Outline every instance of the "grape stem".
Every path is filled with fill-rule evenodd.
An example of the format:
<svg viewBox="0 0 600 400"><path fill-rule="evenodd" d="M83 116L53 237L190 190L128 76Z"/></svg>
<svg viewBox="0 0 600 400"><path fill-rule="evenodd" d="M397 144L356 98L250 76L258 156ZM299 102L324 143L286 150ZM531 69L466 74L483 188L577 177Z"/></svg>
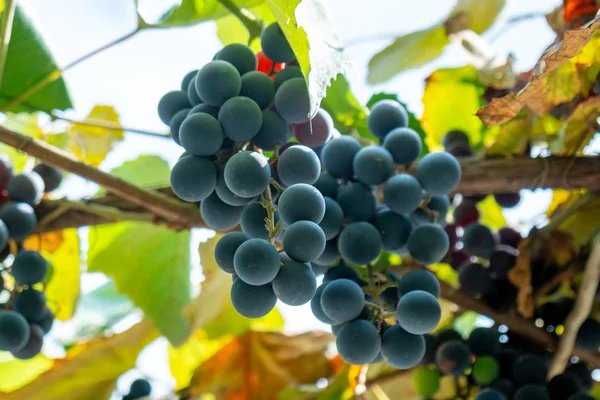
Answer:
<svg viewBox="0 0 600 400"><path fill-rule="evenodd" d="M248 43L250 45L254 39L260 37L263 29L263 22L257 17L246 9L240 7L231 0L217 0L220 4L238 18L240 22L244 25L247 30L249 34L249 38Z"/></svg>
<svg viewBox="0 0 600 400"><path fill-rule="evenodd" d="M263 194L264 200L260 203L267 212L267 216L265 219L265 226L269 234L269 239L270 243L274 242L275 238L282 226L282 220L275 224L275 215L274 217L275 210L275 206L273 205L272 196L271 192L270 185L266 185L268 186Z"/></svg>
<svg viewBox="0 0 600 400"><path fill-rule="evenodd" d="M428 207L428 205L431 200L431 195L428 194L419 207L432 221L434 223L436 223L439 216L437 212L432 210Z"/></svg>
<svg viewBox="0 0 600 400"><path fill-rule="evenodd" d="M280 193L284 191L284 188L273 178L271 178L270 181L270 185L272 186L280 192Z"/></svg>

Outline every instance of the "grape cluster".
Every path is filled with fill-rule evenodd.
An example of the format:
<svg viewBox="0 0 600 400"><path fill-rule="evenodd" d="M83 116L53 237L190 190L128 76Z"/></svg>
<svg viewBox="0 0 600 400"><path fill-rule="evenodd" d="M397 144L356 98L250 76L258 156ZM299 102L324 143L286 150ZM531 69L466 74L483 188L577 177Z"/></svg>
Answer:
<svg viewBox="0 0 600 400"><path fill-rule="evenodd" d="M151 384L147 380L143 379L137 379L132 382L130 386L129 393L123 396L122 400L134 400L144 398L150 396L152 389Z"/></svg>
<svg viewBox="0 0 600 400"><path fill-rule="evenodd" d="M474 399L479 400L567 400L581 400L592 399L585 392L591 389L592 383L591 371L582 363L571 363L564 372L547 381L549 356L542 348L539 352L530 352L535 346L523 338L512 336L517 346L501 343L498 328L476 328L465 342L458 332L452 329L444 329L434 336L426 335L427 350L421 366L413 376L413 385L418 394L426 398L432 398L439 388L441 375L466 376L466 387L461 388L459 395L467 395L475 393Z"/></svg>
<svg viewBox="0 0 600 400"><path fill-rule="evenodd" d="M414 271L401 278L393 274L374 273L371 265L384 251L410 255L418 264L427 265L441 261L448 251L450 242L447 233L437 221L443 221L449 209L448 194L456 188L461 178L461 168L455 157L446 152L427 154L415 165L422 151L421 138L408 125L408 114L397 101L383 100L374 105L367 120L369 128L381 144L363 147L356 138L336 134L330 116L322 108L310 119L308 89L289 45L277 24L272 24L262 33L261 42L264 54L257 56L245 45L233 44L221 49L209 64L185 76L181 91L167 93L158 104L159 116L170 125L172 137L187 150L173 168L170 179L173 190L183 201L200 202L200 214L209 227L220 231L234 230L239 224L242 230L227 233L217 242L214 258L221 269L233 275L231 298L236 311L247 317L260 317L272 310L278 300L295 307L310 302L317 319L333 325L340 355L348 362L356 364L375 362L383 358L398 368L408 368L418 363L425 352L424 334L434 329L440 319L439 284L433 275L425 271ZM279 72L257 70L265 56L272 63L283 63ZM317 288L316 274L326 272L323 285ZM367 281L358 278L357 271L368 271Z"/></svg>
<svg viewBox="0 0 600 400"><path fill-rule="evenodd" d="M13 175L13 169L9 158L0 154L0 263L2 269L0 275L0 290L6 290L10 292L9 300L0 306L0 350L9 351L18 359L29 359L40 353L43 343L43 337L52 327L54 316L47 306L42 284L46 278L48 263L38 252L21 249L20 243L35 230L37 222L33 207L41 201L43 194L58 188L62 178L61 172L52 167L42 164L35 166L32 172ZM6 274L11 274L15 285L5 286Z"/></svg>

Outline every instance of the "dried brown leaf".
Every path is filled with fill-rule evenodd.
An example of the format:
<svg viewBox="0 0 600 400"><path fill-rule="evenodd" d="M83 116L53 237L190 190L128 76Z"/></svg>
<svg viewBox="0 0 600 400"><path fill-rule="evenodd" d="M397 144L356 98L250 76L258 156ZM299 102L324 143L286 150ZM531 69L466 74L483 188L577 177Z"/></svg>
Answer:
<svg viewBox="0 0 600 400"><path fill-rule="evenodd" d="M509 271L509 281L518 289L517 300L517 309L520 314L527 318L533 316L534 306L533 292L531 284L530 248L530 244L534 236L530 236L520 242L519 247L519 254L514 268Z"/></svg>

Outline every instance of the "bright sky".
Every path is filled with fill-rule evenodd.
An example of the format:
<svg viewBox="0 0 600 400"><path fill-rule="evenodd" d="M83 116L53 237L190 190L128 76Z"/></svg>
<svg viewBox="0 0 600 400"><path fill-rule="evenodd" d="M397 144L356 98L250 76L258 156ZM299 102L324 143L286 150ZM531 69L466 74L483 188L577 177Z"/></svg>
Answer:
<svg viewBox="0 0 600 400"><path fill-rule="evenodd" d="M191 27L141 32L131 39L77 66L66 73L66 79L75 107L72 117L83 119L96 103L115 106L124 126L162 132L168 131L157 116L156 105L163 94L179 87L180 80L190 70L199 68L212 59L214 53L222 47L215 34L215 25L210 22ZM454 0L406 1L380 0L360 1L354 0L328 0L330 15L337 31L345 44L363 35L388 34L389 40L379 40L348 47L347 52L354 66L347 76L357 97L364 103L374 93L381 91L397 93L415 111L422 112L421 99L425 78L436 68L465 65L465 59L460 48L450 46L442 57L427 66L407 72L384 84L370 87L365 82L368 61L373 54L388 44L395 35L422 29L442 20L454 4ZM64 65L95 48L124 35L134 29L136 20L133 1L111 0L96 1L92 0L30 0L40 25L59 65ZM517 69L530 69L554 36L543 18L537 18L514 26L494 41L494 47L500 55L514 54ZM158 154L173 164L183 150L170 141L132 134L128 134L125 141L114 150L101 167L109 169L142 154ZM531 216L543 213L550 200L550 191L524 192L521 205L505 214L510 224L529 223ZM494 37L507 18L530 13L548 12L562 1L558 0L507 0L507 5L497 24L484 37ZM144 355L139 365L142 372L163 381L168 380L165 342L160 342ZM280 308L285 317L288 332L296 332L325 327L312 316L309 306ZM66 189L79 195L94 193L96 186L73 180ZM145 0L154 15L160 15L160 10L177 1ZM97 286L102 279L84 279L84 290ZM123 379L119 386L124 390L135 373ZM211 232L198 232L197 237L205 236ZM155 390L162 391L157 383Z"/></svg>

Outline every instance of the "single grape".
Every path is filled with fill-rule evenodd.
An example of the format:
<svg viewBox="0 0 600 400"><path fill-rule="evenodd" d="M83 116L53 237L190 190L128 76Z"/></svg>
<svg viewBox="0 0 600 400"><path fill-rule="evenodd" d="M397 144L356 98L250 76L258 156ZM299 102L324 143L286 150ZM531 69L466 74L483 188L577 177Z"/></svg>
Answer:
<svg viewBox="0 0 600 400"><path fill-rule="evenodd" d="M38 252L24 250L17 254L13 262L11 269L11 273L13 276L17 285L32 285L43 281L46 275L48 267L48 264L45 258L41 256Z"/></svg>
<svg viewBox="0 0 600 400"><path fill-rule="evenodd" d="M413 291L423 291L432 295L437 299L440 295L440 285L436 276L427 270L411 270L402 276L399 282L398 288L401 296L403 296Z"/></svg>
<svg viewBox="0 0 600 400"><path fill-rule="evenodd" d="M218 172L217 180L215 188L215 192L221 201L229 205L234 206L242 206L247 204L251 202L254 198L247 198L238 196L233 193L228 187L225 181L224 174L225 165L220 165Z"/></svg>
<svg viewBox="0 0 600 400"><path fill-rule="evenodd" d="M455 157L448 153L444 152L429 153L423 157L417 166L416 171L416 175L423 187L429 194L436 195L445 195L453 191L459 184L461 177L461 167Z"/></svg>
<svg viewBox="0 0 600 400"><path fill-rule="evenodd" d="M336 336L336 347L342 359L350 364L358 365L367 364L373 361L381 351L381 338L378 331L372 323L364 320L359 319L344 324L338 332Z"/></svg>
<svg viewBox="0 0 600 400"><path fill-rule="evenodd" d="M402 105L395 101L386 99L378 102L371 108L367 121L368 127L373 134L378 137L384 139L394 128L407 127L408 123L408 114Z"/></svg>
<svg viewBox="0 0 600 400"><path fill-rule="evenodd" d="M200 213L205 223L212 229L226 231L234 228L240 223L244 207L237 207L228 205L220 200L215 192L208 197L200 202Z"/></svg>
<svg viewBox="0 0 600 400"><path fill-rule="evenodd" d="M261 47L264 53L271 61L288 63L295 60L295 55L287 39L277 22L274 22L263 31L261 35Z"/></svg>
<svg viewBox="0 0 600 400"><path fill-rule="evenodd" d="M449 249L449 238L445 231L439 225L427 223L420 226L413 230L408 240L408 249L411 256L416 261L424 265L434 264L442 260Z"/></svg>
<svg viewBox="0 0 600 400"><path fill-rule="evenodd" d="M263 110L270 106L273 102L275 94L275 84L266 73L255 71L245 73L242 77L242 83L240 95L251 99Z"/></svg>
<svg viewBox="0 0 600 400"><path fill-rule="evenodd" d="M542 357L532 354L527 354L518 358L513 365L512 372L514 381L519 385L524 385L528 384L537 385L545 385L546 377L548 371L546 363Z"/></svg>
<svg viewBox="0 0 600 400"><path fill-rule="evenodd" d="M486 388L475 395L474 400L507 400L507 397L501 392L497 390L490 388Z"/></svg>
<svg viewBox="0 0 600 400"><path fill-rule="evenodd" d="M8 197L13 201L26 203L34 206L40 203L45 189L43 180L41 176L33 171L29 173L23 173L13 176L8 184L7 189Z"/></svg>
<svg viewBox="0 0 600 400"><path fill-rule="evenodd" d="M235 141L246 141L251 139L257 134L261 127L262 123L262 113L261 109L255 101L247 97L237 96L226 101L219 110L218 120L222 126L224 132L227 137Z"/></svg>
<svg viewBox="0 0 600 400"><path fill-rule="evenodd" d="M335 178L348 179L352 178L354 173L353 166L353 161L356 154L361 150L361 146L357 140L348 136L344 136L333 139L326 144L322 151L321 158L323 166L328 173Z"/></svg>
<svg viewBox="0 0 600 400"><path fill-rule="evenodd" d="M437 223L441 225L446 225L446 217L450 206L450 202L448 196L444 195L432 195L427 205L428 209L437 213ZM417 212L423 212L423 210L418 209ZM431 217L428 218L431 220Z"/></svg>
<svg viewBox="0 0 600 400"><path fill-rule="evenodd" d="M8 155L4 154L0 154L0 194L5 190L9 182L13 175L13 168L12 163Z"/></svg>
<svg viewBox="0 0 600 400"><path fill-rule="evenodd" d="M470 147L470 143L469 139L467 135L464 131L460 130L449 130L444 136L442 140L442 145L447 149L452 148L458 145L461 145Z"/></svg>
<svg viewBox="0 0 600 400"><path fill-rule="evenodd" d="M478 356L493 356L501 350L500 335L497 329L492 328L478 327L472 331L468 339L468 345L473 353Z"/></svg>
<svg viewBox="0 0 600 400"><path fill-rule="evenodd" d="M422 150L422 142L420 137L413 129L405 127L400 127L392 130L385 137L383 145L391 154L395 163L401 165L407 165L412 163L417 160Z"/></svg>
<svg viewBox="0 0 600 400"><path fill-rule="evenodd" d="M517 390L512 400L549 400L551 399L546 388L543 384L529 384L523 386Z"/></svg>
<svg viewBox="0 0 600 400"><path fill-rule="evenodd" d="M418 367L414 372L412 376L413 387L418 395L427 398L432 398L439 389L440 385L440 373L436 369L428 367Z"/></svg>
<svg viewBox="0 0 600 400"><path fill-rule="evenodd" d="M313 185L324 197L329 197L333 199L337 198L338 190L338 184L336 179L327 172L322 172L317 180Z"/></svg>
<svg viewBox="0 0 600 400"><path fill-rule="evenodd" d="M483 294L488 290L491 284L491 278L488 269L481 264L474 262L463 265L459 270L459 282L462 290L467 293L473 295Z"/></svg>
<svg viewBox="0 0 600 400"><path fill-rule="evenodd" d="M258 132L252 139L252 143L256 146L264 150L272 150L275 145L283 146L291 137L291 131L288 123L284 120L274 111L262 111L262 125Z"/></svg>
<svg viewBox="0 0 600 400"><path fill-rule="evenodd" d="M465 251L473 255L483 258L489 259L493 252L497 244L497 240L495 234L486 226L478 223L470 225L466 228L462 239Z"/></svg>
<svg viewBox="0 0 600 400"><path fill-rule="evenodd" d="M499 377L489 384L486 389L493 389L498 392L499 392L505 396L504 400L512 398L512 396L515 390L515 385L513 381L507 378Z"/></svg>
<svg viewBox="0 0 600 400"><path fill-rule="evenodd" d="M409 220L406 216L396 213L386 208L383 208L376 213L374 220L374 224L381 235L382 239L383 249L390 251L397 250L406 244L412 230L412 226Z"/></svg>
<svg viewBox="0 0 600 400"><path fill-rule="evenodd" d="M410 333L417 335L421 335L429 332L435 329L441 318L441 307L436 297L427 292L419 290L415 290L406 294L401 297L397 307L396 319L403 329Z"/></svg>
<svg viewBox="0 0 600 400"><path fill-rule="evenodd" d="M338 244L338 248L340 253L343 258L354 264L361 265L367 264L375 260L379 255L383 246L381 236L376 228L371 224L367 222L354 222L345 227L339 235Z"/></svg>
<svg viewBox="0 0 600 400"><path fill-rule="evenodd" d="M502 227L498 232L499 239L501 244L510 246L517 249L522 238L521 234L515 230L509 227Z"/></svg>
<svg viewBox="0 0 600 400"><path fill-rule="evenodd" d="M566 373L562 373L555 376L547 383L547 387L549 395L551 400L560 400L567 399L581 391L578 381L573 377Z"/></svg>
<svg viewBox="0 0 600 400"><path fill-rule="evenodd" d="M384 147L372 145L362 148L355 156L353 162L353 167L354 173L358 180L369 185L377 185L386 181L394 172L394 162L390 153Z"/></svg>
<svg viewBox="0 0 600 400"><path fill-rule="evenodd" d="M7 227L5 223L0 219L0 249L3 253L7 246L10 235ZM10 253L10 248L8 254L4 255L2 252L0 255L0 262L4 261L6 258Z"/></svg>
<svg viewBox="0 0 600 400"><path fill-rule="evenodd" d="M163 123L169 125L174 115L179 111L183 109L191 107L186 91L172 91L165 94L160 100L158 104L158 114Z"/></svg>
<svg viewBox="0 0 600 400"><path fill-rule="evenodd" d="M336 322L327 316L324 312L321 305L321 296L328 283L324 283L318 287L310 303L311 309L315 317L320 321L327 324L336 324Z"/></svg>
<svg viewBox="0 0 600 400"><path fill-rule="evenodd" d="M221 147L225 137L221 125L218 120L206 113L198 113L187 116L181 125L179 132L179 139L181 144L188 153L198 156L210 156L216 153Z"/></svg>
<svg viewBox="0 0 600 400"><path fill-rule="evenodd" d="M274 83L275 87L277 88L287 81L294 78L304 78L300 67L296 66L286 66L285 68L275 74Z"/></svg>
<svg viewBox="0 0 600 400"><path fill-rule="evenodd" d="M403 329L400 325L394 325L387 329L383 335L382 340L382 354L391 366L401 369L407 369L418 365L425 355L425 340L423 336L411 334Z"/></svg>
<svg viewBox="0 0 600 400"><path fill-rule="evenodd" d="M576 345L586 350L591 351L598 351L600 347L600 323L594 319L588 317L583 323L580 328L577 334L576 341Z"/></svg>
<svg viewBox="0 0 600 400"><path fill-rule="evenodd" d="M196 90L201 99L206 103L213 106L221 106L228 100L239 95L241 88L241 76L235 67L231 64L225 61L219 60L214 60L203 66L198 73L195 79L195 84Z"/></svg>
<svg viewBox="0 0 600 400"><path fill-rule="evenodd" d="M400 173L389 179L385 185L383 191L385 204L393 211L399 214L409 214L416 210L422 202L424 197L423 188L417 179L410 175L405 173Z"/></svg>
<svg viewBox="0 0 600 400"><path fill-rule="evenodd" d="M36 324L41 327L44 332L45 333L49 333L53 325L54 319L54 315L51 310L47 307L46 307L40 320L32 321Z"/></svg>
<svg viewBox="0 0 600 400"><path fill-rule="evenodd" d="M61 171L57 168L46 164L40 163L33 168L33 172L37 173L42 179L44 184L44 192L48 193L53 191L59 187L62 181L62 175Z"/></svg>
<svg viewBox="0 0 600 400"><path fill-rule="evenodd" d="M0 218L5 224L10 237L16 240L23 240L33 232L37 223L37 219L33 209L28 203L9 203L0 207Z"/></svg>
<svg viewBox="0 0 600 400"><path fill-rule="evenodd" d="M472 375L476 382L480 385L485 385L489 384L497 378L499 374L499 363L493 357L489 356L484 356L477 359L473 366Z"/></svg>
<svg viewBox="0 0 600 400"><path fill-rule="evenodd" d="M278 159L277 170L278 175L283 184L290 186L299 183L303 183L311 185L318 179L321 170L321 166L318 156L308 147L300 145L288 148Z"/></svg>
<svg viewBox="0 0 600 400"><path fill-rule="evenodd" d="M518 253L517 250L509 246L503 245L499 245L494 252L490 255L490 262L489 269L491 277L495 279L507 279L509 271L515 266Z"/></svg>
<svg viewBox="0 0 600 400"><path fill-rule="evenodd" d="M325 203L325 213L319 225L323 231L327 240L330 240L334 238L341 232L343 225L344 216L343 211L340 205L334 200L328 197L324 197Z"/></svg>
<svg viewBox="0 0 600 400"><path fill-rule="evenodd" d="M272 282L273 291L279 300L286 304L294 306L299 306L308 303L313 297L316 291L317 284L315 275L310 266L304 263L292 261L283 263L277 275Z"/></svg>
<svg viewBox="0 0 600 400"><path fill-rule="evenodd" d="M29 325L30 334L27 342L23 348L17 351L12 351L13 356L18 359L27 360L32 358L40 354L43 345L43 341L44 331L41 327L33 323Z"/></svg>
<svg viewBox="0 0 600 400"><path fill-rule="evenodd" d="M285 82L276 90L274 103L277 111L286 121L294 124L298 124L306 122L310 120L310 101L308 89L306 82L303 78L294 78Z"/></svg>
<svg viewBox="0 0 600 400"><path fill-rule="evenodd" d="M21 314L28 320L36 321L42 318L46 307L46 298L42 292L32 289L25 289L14 296L14 309Z"/></svg>
<svg viewBox="0 0 600 400"><path fill-rule="evenodd" d="M324 110L320 108L313 118L309 121L299 124L295 124L292 129L294 135L298 141L300 143L309 147L314 148L325 145L330 139L333 131L333 121L330 115Z"/></svg>
<svg viewBox="0 0 600 400"><path fill-rule="evenodd" d="M234 257L235 253L240 246L250 238L245 233L239 232L230 232L220 238L215 247L214 255L217 265L224 271L231 274L235 273L234 264Z"/></svg>
<svg viewBox="0 0 600 400"><path fill-rule="evenodd" d="M498 204L499 205L504 208L510 208L514 207L519 204L521 198L519 193L496 193L495 195L494 193L494 198Z"/></svg>
<svg viewBox="0 0 600 400"><path fill-rule="evenodd" d="M173 116L169 125L170 129L170 133L171 137L176 144L181 145L180 136L180 129L182 124L188 115L191 109L186 108L179 111Z"/></svg>
<svg viewBox="0 0 600 400"><path fill-rule="evenodd" d="M444 149L447 151L447 152L455 157L466 157L471 156L473 155L473 151L471 147L466 145L460 144L449 148Z"/></svg>
<svg viewBox="0 0 600 400"><path fill-rule="evenodd" d="M258 63L255 55L253 51L249 46L239 43L233 43L226 46L218 52L215 59L225 61L231 64L236 68L240 75L243 75L251 71L255 71Z"/></svg>
<svg viewBox="0 0 600 400"><path fill-rule="evenodd" d="M433 364L435 361L435 353L437 342L437 337L430 334L423 335L425 341L426 349L425 354L420 364L425 365Z"/></svg>
<svg viewBox="0 0 600 400"><path fill-rule="evenodd" d="M442 373L457 376L462 375L469 368L471 353L468 346L461 341L454 340L450 340L438 346L436 353L436 364L438 368Z"/></svg>
<svg viewBox="0 0 600 400"><path fill-rule="evenodd" d="M575 377L579 383L583 391L589 391L593 387L594 381L591 375L591 372L585 364L581 362L569 365L568 365L565 372Z"/></svg>
<svg viewBox="0 0 600 400"><path fill-rule="evenodd" d="M325 248L322 253L313 263L326 268L331 265L335 264L340 261L341 257L339 253L338 246L337 241L338 243L337 237L326 242Z"/></svg>
<svg viewBox="0 0 600 400"><path fill-rule="evenodd" d="M258 153L250 151L244 151L234 155L227 161L224 172L225 181L229 189L235 194L239 196L248 198L257 196L265 191L268 186L271 175L271 170L267 159L262 155Z"/></svg>
<svg viewBox="0 0 600 400"><path fill-rule="evenodd" d="M190 202L197 202L206 199L215 189L217 178L217 171L213 163L206 158L190 155L180 159L174 166L171 171L170 180L171 186L176 195L182 200Z"/></svg>
<svg viewBox="0 0 600 400"><path fill-rule="evenodd" d="M480 217L480 214L477 208L475 203L468 201L463 200L455 209L453 213L454 224L461 227L466 227L478 221Z"/></svg>
<svg viewBox="0 0 600 400"><path fill-rule="evenodd" d="M203 101L198 94L196 89L195 76L194 77L189 83L186 91L188 100L191 106L195 107L196 106L203 104Z"/></svg>
<svg viewBox="0 0 600 400"><path fill-rule="evenodd" d="M297 221L306 220L314 222L318 224L322 221L325 213L325 200L318 190L307 184L299 183L286 188L279 198L278 206L278 210L281 218L285 224L290 225Z"/></svg>
<svg viewBox="0 0 600 400"><path fill-rule="evenodd" d="M281 264L277 250L274 245L263 239L249 239L240 245L236 251L234 257L234 268L237 276L246 283L256 286L264 285L271 282L275 277L279 271Z"/></svg>
<svg viewBox="0 0 600 400"><path fill-rule="evenodd" d="M463 341L462 337L459 332L451 328L441 329L435 336L436 340L436 347L450 341Z"/></svg>
<svg viewBox="0 0 600 400"><path fill-rule="evenodd" d="M350 182L339 189L336 200L341 207L345 218L351 221L367 221L375 216L377 208L377 199L372 187L359 182Z"/></svg>
<svg viewBox="0 0 600 400"><path fill-rule="evenodd" d="M347 279L338 279L327 284L321 295L320 301L322 309L326 316L338 324L350 321L358 317L362 312L364 305L364 294L359 285L352 281Z"/></svg>
<svg viewBox="0 0 600 400"><path fill-rule="evenodd" d="M198 72L197 68L196 70L191 71L186 74L182 80L181 85L181 91L187 91L190 83L193 81Z"/></svg>
<svg viewBox="0 0 600 400"><path fill-rule="evenodd" d="M209 105L205 103L204 103L197 105L190 109L188 116L199 113L205 113L210 115L215 118L218 118L218 114L220 109L217 107Z"/></svg>
<svg viewBox="0 0 600 400"><path fill-rule="evenodd" d="M351 268L344 265L340 265L335 267L330 268L325 274L323 279L323 283L328 283L340 279L347 279L353 281L359 285L361 281L359 276L354 269Z"/></svg>
<svg viewBox="0 0 600 400"><path fill-rule="evenodd" d="M134 399L150 396L152 388L150 384L147 380L143 379L135 379L130 386L129 396L132 396L132 399L136 398Z"/></svg>
<svg viewBox="0 0 600 400"><path fill-rule="evenodd" d="M28 341L30 336L30 327L27 321L20 313L13 311L0 311L0 350L15 352L24 348Z"/></svg>
<svg viewBox="0 0 600 400"><path fill-rule="evenodd" d="M326 243L326 238L324 232L318 225L311 221L297 221L287 227L283 236L282 243L285 251L289 257L296 261L303 262L308 262L315 261L324 251Z"/></svg>

